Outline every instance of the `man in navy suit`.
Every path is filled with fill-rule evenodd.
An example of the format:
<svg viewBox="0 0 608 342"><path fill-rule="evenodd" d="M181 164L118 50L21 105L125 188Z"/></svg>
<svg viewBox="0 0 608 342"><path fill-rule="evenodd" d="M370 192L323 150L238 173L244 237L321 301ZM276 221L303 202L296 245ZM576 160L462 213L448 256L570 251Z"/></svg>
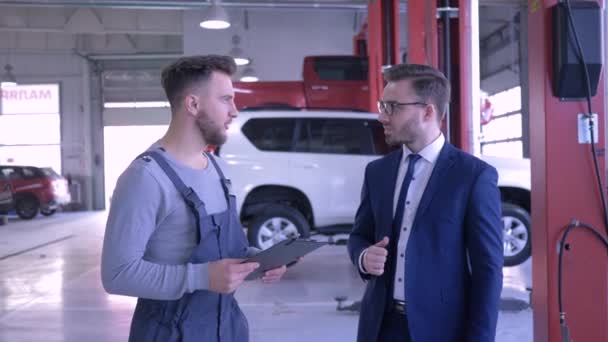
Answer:
<svg viewBox="0 0 608 342"><path fill-rule="evenodd" d="M362 302L358 334L358 342L383 341L444 342L494 342L502 282L503 251L500 194L497 185L497 172L493 167L447 143L440 129L450 98L450 84L442 73L426 65L401 64L387 69L384 73L387 84L378 105L380 121L383 125L387 143L402 147L366 167L361 202L348 244L349 255L367 284Z"/></svg>

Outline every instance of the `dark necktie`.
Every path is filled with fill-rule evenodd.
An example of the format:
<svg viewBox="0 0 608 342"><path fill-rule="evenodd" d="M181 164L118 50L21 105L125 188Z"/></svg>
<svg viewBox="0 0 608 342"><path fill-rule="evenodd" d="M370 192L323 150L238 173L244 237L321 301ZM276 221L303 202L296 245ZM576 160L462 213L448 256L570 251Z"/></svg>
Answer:
<svg viewBox="0 0 608 342"><path fill-rule="evenodd" d="M398 239L399 233L402 223L404 213L404 209L405 201L407 197L408 189L413 177L414 168L416 163L421 157L417 154L410 154L408 157L408 166L407 171L402 184L399 195L396 209L393 221L393 226L394 240Z"/></svg>

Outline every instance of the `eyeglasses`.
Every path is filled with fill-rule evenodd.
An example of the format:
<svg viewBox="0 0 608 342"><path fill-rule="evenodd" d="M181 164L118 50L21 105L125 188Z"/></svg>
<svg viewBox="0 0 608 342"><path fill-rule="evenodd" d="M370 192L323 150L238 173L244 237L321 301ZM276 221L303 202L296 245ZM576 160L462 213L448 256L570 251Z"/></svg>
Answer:
<svg viewBox="0 0 608 342"><path fill-rule="evenodd" d="M416 105L417 106L426 106L429 104L422 102L409 102L405 103L394 101L381 101L381 100L377 102L378 112L381 113L391 116L395 113L395 109L400 106Z"/></svg>

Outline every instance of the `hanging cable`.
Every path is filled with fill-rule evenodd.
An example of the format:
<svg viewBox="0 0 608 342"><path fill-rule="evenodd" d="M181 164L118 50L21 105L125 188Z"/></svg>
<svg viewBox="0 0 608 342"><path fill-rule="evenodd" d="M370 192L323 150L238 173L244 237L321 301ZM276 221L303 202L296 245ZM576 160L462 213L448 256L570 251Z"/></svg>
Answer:
<svg viewBox="0 0 608 342"><path fill-rule="evenodd" d="M567 227L560 240L559 246L558 265L558 305L560 317L560 324L563 342L570 342L569 330L566 323L566 314L563 307L563 258L564 250L569 250L569 245L566 245L566 240L571 231L576 228L583 228L594 233L592 234L604 243L608 253L608 239L601 234L598 230L591 226L574 219L571 224Z"/></svg>
<svg viewBox="0 0 608 342"><path fill-rule="evenodd" d="M608 234L608 215L603 185L601 179L595 146L594 125L591 98L591 87L588 69L585 61L583 52L572 15L570 0L566 0L565 3L567 10L568 21L572 31L577 50L577 56L583 69L586 91L587 110L586 117L589 121L589 126L591 142L591 149L594 165L595 173L599 189L601 199L602 211L604 222L604 227L607 234Z"/></svg>

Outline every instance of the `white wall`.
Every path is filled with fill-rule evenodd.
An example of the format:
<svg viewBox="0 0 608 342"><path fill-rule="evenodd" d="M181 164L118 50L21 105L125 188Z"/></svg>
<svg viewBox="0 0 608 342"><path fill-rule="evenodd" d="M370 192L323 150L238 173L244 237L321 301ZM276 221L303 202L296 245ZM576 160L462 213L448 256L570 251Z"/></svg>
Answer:
<svg viewBox="0 0 608 342"><path fill-rule="evenodd" d="M227 54L232 47L231 36L237 33L241 38L241 47L254 61L253 66L261 80L302 80L302 57L310 55L331 55L342 54L349 55L353 53L353 36L357 33L364 14L359 14L357 24L355 18L355 10L269 9L248 10L248 30L243 25L244 11L228 8L233 26L225 30L203 30L198 26L203 12L189 11L184 12L184 55L203 54Z"/></svg>

